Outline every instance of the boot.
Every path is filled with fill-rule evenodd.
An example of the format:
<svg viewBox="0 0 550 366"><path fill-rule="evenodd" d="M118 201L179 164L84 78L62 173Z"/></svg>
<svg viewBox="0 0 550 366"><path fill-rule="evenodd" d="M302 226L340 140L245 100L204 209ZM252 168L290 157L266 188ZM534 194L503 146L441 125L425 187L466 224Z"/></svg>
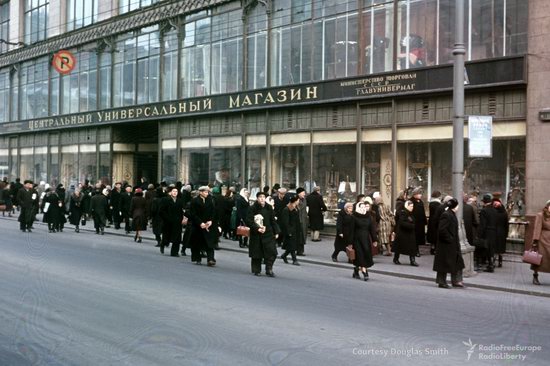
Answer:
<svg viewBox="0 0 550 366"><path fill-rule="evenodd" d="M75 228L75 232L78 233L80 232L78 224Z"/></svg>
<svg viewBox="0 0 550 366"><path fill-rule="evenodd" d="M534 273L533 276L533 284L536 285L541 285L538 279L538 273Z"/></svg>
<svg viewBox="0 0 550 366"><path fill-rule="evenodd" d="M419 266L417 262L416 264L415 258L414 256L410 256L410 265L416 267L418 267Z"/></svg>
<svg viewBox="0 0 550 366"><path fill-rule="evenodd" d="M498 268L501 268L502 266L502 259L503 261L502 255L499 255L498 258Z"/></svg>
<svg viewBox="0 0 550 366"><path fill-rule="evenodd" d="M363 277L364 281L368 281L369 277L368 272L366 271L364 272L362 272Z"/></svg>
<svg viewBox="0 0 550 366"><path fill-rule="evenodd" d="M357 267L355 267L354 270L352 277L352 278L356 279L360 279L359 275L359 271Z"/></svg>

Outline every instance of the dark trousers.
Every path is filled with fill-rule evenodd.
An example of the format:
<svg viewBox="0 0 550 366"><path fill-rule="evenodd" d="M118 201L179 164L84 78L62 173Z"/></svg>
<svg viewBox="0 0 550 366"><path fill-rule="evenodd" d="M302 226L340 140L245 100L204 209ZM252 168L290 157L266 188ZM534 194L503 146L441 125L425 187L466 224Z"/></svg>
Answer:
<svg viewBox="0 0 550 366"><path fill-rule="evenodd" d="M119 229L120 227L120 223L122 222L122 218L120 214L120 210L118 208L114 207L112 211L112 216L114 224L116 229Z"/></svg>
<svg viewBox="0 0 550 366"><path fill-rule="evenodd" d="M286 257L290 254L292 258L293 262L295 262L297 261L296 252L295 250L286 250L281 257Z"/></svg>
<svg viewBox="0 0 550 366"><path fill-rule="evenodd" d="M191 250L191 258L192 262L201 262L202 260L202 251L205 251L207 256L207 261L215 261L214 250L215 249L206 246L206 248L200 248L202 247L196 245L192 245Z"/></svg>
<svg viewBox="0 0 550 366"><path fill-rule="evenodd" d="M398 261L400 257L400 254L396 252L394 254L394 260L397 260ZM416 261L415 256L409 256L409 259L411 263L415 262Z"/></svg>
<svg viewBox="0 0 550 366"><path fill-rule="evenodd" d="M132 231L131 228L130 223L130 219L129 215L123 213L123 218L125 225L125 231L128 232Z"/></svg>
<svg viewBox="0 0 550 366"><path fill-rule="evenodd" d="M254 273L261 273L261 268L262 260L261 258L257 259L253 258L251 260L251 272ZM272 271L274 262L275 262L275 258L265 258L264 260L266 273Z"/></svg>
<svg viewBox="0 0 550 366"><path fill-rule="evenodd" d="M172 244L171 255L177 255L179 250L181 238L181 224L165 222L163 227L162 240L160 243L161 247L166 247L170 245L170 241Z"/></svg>
<svg viewBox="0 0 550 366"><path fill-rule="evenodd" d="M462 274L462 270L459 270L459 271L455 273L451 273L451 283L456 284L454 283L462 282L463 279ZM445 272L437 272L436 281L437 284L447 284L446 277L447 279L447 273Z"/></svg>
<svg viewBox="0 0 550 366"><path fill-rule="evenodd" d="M33 222L33 215L31 211L34 209L30 208L22 208L20 214L20 229L23 230L31 229Z"/></svg>

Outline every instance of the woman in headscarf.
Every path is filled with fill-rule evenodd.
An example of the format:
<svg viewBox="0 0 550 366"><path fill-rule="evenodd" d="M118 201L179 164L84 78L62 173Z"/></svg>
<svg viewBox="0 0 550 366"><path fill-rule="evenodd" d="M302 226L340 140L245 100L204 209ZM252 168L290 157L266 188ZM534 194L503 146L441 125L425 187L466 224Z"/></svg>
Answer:
<svg viewBox="0 0 550 366"><path fill-rule="evenodd" d="M235 204L237 211L237 226L242 225L245 223L250 205L249 202L249 194L248 189L244 188L240 190L240 192L235 198ZM243 248L248 247L248 237L238 236L239 247Z"/></svg>
<svg viewBox="0 0 550 366"><path fill-rule="evenodd" d="M367 281L369 277L367 269L374 265L372 257L371 244L376 245L377 241L376 224L375 220L370 212L371 206L368 202L360 202L355 205L355 211L353 214L354 219L353 242L353 246L355 253L354 270L353 277L359 279L359 270L363 276L364 281Z"/></svg>
<svg viewBox="0 0 550 366"><path fill-rule="evenodd" d="M409 200L405 202L404 207L400 212L396 214L397 219L396 228L396 235L394 243L394 256L393 263L400 266L399 258L401 254L408 255L409 257L411 266L418 266L415 260L415 256L417 252L415 232L415 226L413 212L414 205L412 201Z"/></svg>
<svg viewBox="0 0 550 366"><path fill-rule="evenodd" d="M548 200L541 212L536 215L533 237L533 249L542 255L542 263L538 266L532 266L533 274L533 284L540 285L538 278L538 272L550 273L550 200Z"/></svg>
<svg viewBox="0 0 550 366"><path fill-rule="evenodd" d="M334 251L331 257L333 262L338 262L337 257L340 252L345 252L347 246L353 243L353 230L354 222L353 209L354 203L349 202L344 205L344 207L339 213L337 217L336 224L336 231L337 231L334 243Z"/></svg>

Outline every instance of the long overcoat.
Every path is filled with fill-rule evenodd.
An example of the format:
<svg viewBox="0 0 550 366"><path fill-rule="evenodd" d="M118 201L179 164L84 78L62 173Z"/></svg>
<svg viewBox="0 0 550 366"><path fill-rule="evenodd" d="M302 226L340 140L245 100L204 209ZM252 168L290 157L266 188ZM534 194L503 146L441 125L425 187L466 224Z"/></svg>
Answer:
<svg viewBox="0 0 550 366"><path fill-rule="evenodd" d="M281 212L281 217L277 222L280 226L281 234L283 237L283 243L282 248L289 251L296 251L298 247L298 240L300 240L301 234L301 227L299 219L299 215L297 209L290 210L287 206Z"/></svg>
<svg viewBox="0 0 550 366"><path fill-rule="evenodd" d="M437 272L450 273L456 273L465 267L460 248L460 241L458 231L458 221L455 214L451 209L447 209L441 215L439 219L438 230L438 240L437 249L434 260L433 270Z"/></svg>
<svg viewBox="0 0 550 366"><path fill-rule="evenodd" d="M69 206L69 220L70 224L77 226L81 224L81 218L83 213L82 206L82 201L83 197L81 193L78 197L74 192L71 196Z"/></svg>
<svg viewBox="0 0 550 366"><path fill-rule="evenodd" d="M309 222L309 226L311 230L315 231L324 230L324 223L323 212L328 211L321 195L316 191L315 191L307 196L306 201L309 208L308 214Z"/></svg>
<svg viewBox="0 0 550 366"><path fill-rule="evenodd" d="M253 259L266 259L275 258L277 255L275 236L281 232L276 221L273 208L267 203L262 207L257 201L248 210L246 221L246 225L250 227L249 253L249 257ZM258 232L259 226L253 218L257 215L262 215L263 219L263 225L267 230L262 234Z"/></svg>
<svg viewBox="0 0 550 366"><path fill-rule="evenodd" d="M540 272L550 273L550 218L545 218L544 212L539 212L536 216L534 228L533 239L538 241L537 250L542 256L542 261L540 266L532 266L531 268Z"/></svg>
<svg viewBox="0 0 550 366"><path fill-rule="evenodd" d="M372 251L371 242L377 241L376 222L376 216L369 213L363 215L356 212L353 215L354 220L353 231L353 246L356 252L356 258L354 262L356 267L364 267L368 268L373 266Z"/></svg>
<svg viewBox="0 0 550 366"><path fill-rule="evenodd" d="M496 235L496 239L495 254L502 254L506 252L506 245L509 229L509 219L508 215L504 206L500 205L501 206L495 208L497 214Z"/></svg>
<svg viewBox="0 0 550 366"><path fill-rule="evenodd" d="M146 199L142 196L137 196L137 195L131 198L130 211L132 219L133 230L146 230L148 213L147 212L147 206L148 204Z"/></svg>
<svg viewBox="0 0 550 366"><path fill-rule="evenodd" d="M417 251L415 231L415 223L413 214L404 208L397 217L396 230L396 235L393 249L395 253L411 256L416 255Z"/></svg>
<svg viewBox="0 0 550 366"><path fill-rule="evenodd" d="M427 232L427 242L435 246L437 239L437 222L436 213L437 209L441 206L441 202L438 200L432 200L429 204L429 216Z"/></svg>
<svg viewBox="0 0 550 366"><path fill-rule="evenodd" d="M190 204L189 217L190 218L192 227L191 232L191 243L202 249L211 248L216 248L218 241L218 223L213 198L209 195L204 200L199 196L192 199ZM212 220L212 226L207 230L200 227L201 223L204 223Z"/></svg>
<svg viewBox="0 0 550 366"><path fill-rule="evenodd" d="M426 226L427 222L425 210L423 201L418 199L412 198L413 206L413 212L415 227L415 237L416 245L426 245Z"/></svg>
<svg viewBox="0 0 550 366"><path fill-rule="evenodd" d="M489 257L493 257L495 253L497 238L497 227L498 215L494 207L490 204L485 206L480 212L480 223L478 233L478 237L485 240L487 244L487 248L483 250L483 254Z"/></svg>
<svg viewBox="0 0 550 366"><path fill-rule="evenodd" d="M353 233L355 220L352 214L347 214L343 208L338 214L336 222L336 228L337 234L335 238L334 247L336 251L344 251L347 246L353 243ZM342 233L342 237L340 236Z"/></svg>
<svg viewBox="0 0 550 366"><path fill-rule="evenodd" d="M91 197L90 202L90 209L93 216L94 222L96 227L104 227L107 221L106 214L108 208L108 204L107 197L101 193L97 193Z"/></svg>
<svg viewBox="0 0 550 366"><path fill-rule="evenodd" d="M160 202L159 213L162 224L163 241L175 244L179 244L181 240L182 230L182 224L184 208L182 199L178 198L175 200L170 196L164 196Z"/></svg>

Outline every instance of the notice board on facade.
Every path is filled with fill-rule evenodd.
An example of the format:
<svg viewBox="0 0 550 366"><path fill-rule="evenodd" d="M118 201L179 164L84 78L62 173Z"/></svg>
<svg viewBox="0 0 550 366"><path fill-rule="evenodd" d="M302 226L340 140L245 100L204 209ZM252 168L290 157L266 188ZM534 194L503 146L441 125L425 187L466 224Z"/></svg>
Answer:
<svg viewBox="0 0 550 366"><path fill-rule="evenodd" d="M468 119L469 153L469 157L489 158L492 157L492 116L469 116Z"/></svg>

